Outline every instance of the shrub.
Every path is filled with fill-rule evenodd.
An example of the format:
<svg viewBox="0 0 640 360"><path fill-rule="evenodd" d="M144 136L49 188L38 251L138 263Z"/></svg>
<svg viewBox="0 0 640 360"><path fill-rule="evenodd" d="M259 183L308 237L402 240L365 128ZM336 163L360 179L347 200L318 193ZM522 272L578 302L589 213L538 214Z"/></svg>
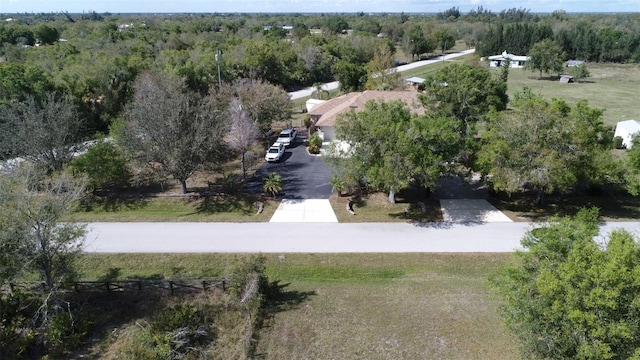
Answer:
<svg viewBox="0 0 640 360"><path fill-rule="evenodd" d="M308 147L308 149L309 153L314 154L319 154L320 152L320 147L314 144L310 144Z"/></svg>
<svg viewBox="0 0 640 360"><path fill-rule="evenodd" d="M11 296L0 296L0 345L0 359L12 360L23 359L35 347L38 335L36 331L31 328L31 321L34 309L29 305L34 303L25 294L16 293Z"/></svg>
<svg viewBox="0 0 640 360"><path fill-rule="evenodd" d="M129 182L132 176L127 160L117 145L110 141L100 139L97 143L89 148L86 153L74 159L71 165L71 170L75 173L83 173L87 175L89 179L88 188L94 190L112 187L119 187L126 186Z"/></svg>
<svg viewBox="0 0 640 360"><path fill-rule="evenodd" d="M319 149L322 145L322 140L316 131L310 136L309 140L309 144L310 146L314 145L318 147Z"/></svg>
<svg viewBox="0 0 640 360"><path fill-rule="evenodd" d="M311 127L312 121L310 115L306 114L304 117L303 122L305 128L309 129Z"/></svg>
<svg viewBox="0 0 640 360"><path fill-rule="evenodd" d="M87 313L73 312L64 311L54 316L45 333L45 341L49 350L51 355L58 356L62 355L71 350L78 348L83 342L92 323Z"/></svg>
<svg viewBox="0 0 640 360"><path fill-rule="evenodd" d="M625 147L623 143L623 138L620 136L616 136L613 140L614 148L617 149L624 149Z"/></svg>
<svg viewBox="0 0 640 360"><path fill-rule="evenodd" d="M317 131L310 136L308 143L309 141L308 149L309 153L314 154L318 154L320 153L320 149L322 145L322 140L318 134Z"/></svg>

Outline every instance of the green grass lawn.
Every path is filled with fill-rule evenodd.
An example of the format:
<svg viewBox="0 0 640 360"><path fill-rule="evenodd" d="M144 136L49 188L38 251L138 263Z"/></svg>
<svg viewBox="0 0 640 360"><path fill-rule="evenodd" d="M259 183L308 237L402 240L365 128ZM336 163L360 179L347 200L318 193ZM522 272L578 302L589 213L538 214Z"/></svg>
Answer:
<svg viewBox="0 0 640 360"><path fill-rule="evenodd" d="M512 260L507 254L282 254L266 255L266 274L271 282L277 282L284 292L270 308L271 315L259 331L256 356L266 359L512 359L518 357L517 343L503 324L497 310L498 301L488 289L487 278L494 271ZM187 279L223 276L240 260L249 255L198 254L110 254L106 255L86 255L80 260L81 272L86 280L144 278ZM119 339L120 343L127 344L126 339Z"/></svg>
<svg viewBox="0 0 640 360"><path fill-rule="evenodd" d="M517 344L502 323L497 311L497 302L487 288L486 277L510 258L506 255L484 254L340 254L334 255L310 254L306 255L287 255L281 260L273 256L267 269L270 277L288 285L284 288L298 302L283 311L277 312L261 331L257 351L266 359L296 358L304 359L513 359L518 357Z"/></svg>
<svg viewBox="0 0 640 360"><path fill-rule="evenodd" d="M337 218L340 223L372 222L433 222L442 221L442 217L439 202L433 199L424 200L426 212L416 203L412 203L403 198L398 195L396 204L392 204L388 203L386 194L380 193L374 193L357 197L332 195L330 201ZM354 198L353 208L354 214L352 214L346 210L348 202Z"/></svg>
<svg viewBox="0 0 640 360"><path fill-rule="evenodd" d="M65 221L88 222L118 222L122 221L129 222L187 222L264 222L269 220L277 207L277 202L265 199L263 213L257 214L256 197L247 195L241 196L213 196L209 197L187 196L164 196L100 200L73 213L65 218Z"/></svg>
<svg viewBox="0 0 640 360"><path fill-rule="evenodd" d="M614 126L619 120L640 119L640 109L637 104L638 92L640 88L640 64L600 64L590 63L586 65L592 75L580 83L563 84L555 79L549 79L548 75L543 74L543 79L538 79L538 73L521 69L513 69L509 70L508 91L510 98L516 92L522 91L523 87L527 87L549 100L555 98L563 99L570 104L574 104L579 100L586 99L591 107L595 107L605 109L603 120L606 125ZM490 69L497 75L500 69Z"/></svg>

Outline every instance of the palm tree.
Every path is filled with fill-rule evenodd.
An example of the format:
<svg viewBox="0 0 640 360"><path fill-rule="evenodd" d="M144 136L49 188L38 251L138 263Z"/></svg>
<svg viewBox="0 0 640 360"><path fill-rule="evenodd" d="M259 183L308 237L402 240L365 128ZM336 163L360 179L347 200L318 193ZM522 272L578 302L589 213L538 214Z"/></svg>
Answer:
<svg viewBox="0 0 640 360"><path fill-rule="evenodd" d="M330 182L331 187L332 185L332 191L337 193L338 196L341 196L342 193L345 188L345 183L342 177L339 176L335 174L331 177Z"/></svg>
<svg viewBox="0 0 640 360"><path fill-rule="evenodd" d="M277 173L273 172L268 174L268 176L264 178L264 183L263 188L267 193L271 193L273 198L275 199L276 194L282 190L283 181L281 175Z"/></svg>
<svg viewBox="0 0 640 360"><path fill-rule="evenodd" d="M322 93L326 93L327 94L327 98L330 98L330 94L329 91L324 88L324 84L320 82L317 82L313 84L314 91L317 95L318 99L322 99L323 98Z"/></svg>

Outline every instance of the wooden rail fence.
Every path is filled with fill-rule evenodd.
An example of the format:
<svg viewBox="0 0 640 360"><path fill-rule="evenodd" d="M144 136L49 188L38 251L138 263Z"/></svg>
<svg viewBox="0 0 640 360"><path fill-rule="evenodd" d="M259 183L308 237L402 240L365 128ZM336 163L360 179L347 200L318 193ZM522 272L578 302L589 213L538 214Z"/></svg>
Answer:
<svg viewBox="0 0 640 360"><path fill-rule="evenodd" d="M58 286L58 291L65 292L91 293L106 292L162 291L169 291L172 295L176 292L186 292L205 291L217 288L227 291L229 280L222 278L217 279L177 280L133 280L111 281L82 281L63 283ZM0 288L0 293L13 293L17 292L40 293L44 293L50 290L46 283L42 282L10 282Z"/></svg>

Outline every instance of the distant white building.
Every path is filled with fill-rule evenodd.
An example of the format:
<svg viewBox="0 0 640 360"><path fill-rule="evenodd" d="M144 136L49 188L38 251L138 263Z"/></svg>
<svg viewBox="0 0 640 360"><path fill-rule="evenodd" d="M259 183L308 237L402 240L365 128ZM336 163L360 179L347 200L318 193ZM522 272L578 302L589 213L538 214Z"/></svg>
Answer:
<svg viewBox="0 0 640 360"><path fill-rule="evenodd" d="M621 121L617 123L614 134L614 138L619 136L623 139L622 144L628 149L632 147L632 141L634 136L640 134L640 122L633 120L627 120L625 121Z"/></svg>
<svg viewBox="0 0 640 360"><path fill-rule="evenodd" d="M509 54L505 51L500 55L489 56L488 58L490 62L490 67L501 67L505 61L509 61L509 68L523 68L528 60L529 62L529 56L521 56Z"/></svg>

